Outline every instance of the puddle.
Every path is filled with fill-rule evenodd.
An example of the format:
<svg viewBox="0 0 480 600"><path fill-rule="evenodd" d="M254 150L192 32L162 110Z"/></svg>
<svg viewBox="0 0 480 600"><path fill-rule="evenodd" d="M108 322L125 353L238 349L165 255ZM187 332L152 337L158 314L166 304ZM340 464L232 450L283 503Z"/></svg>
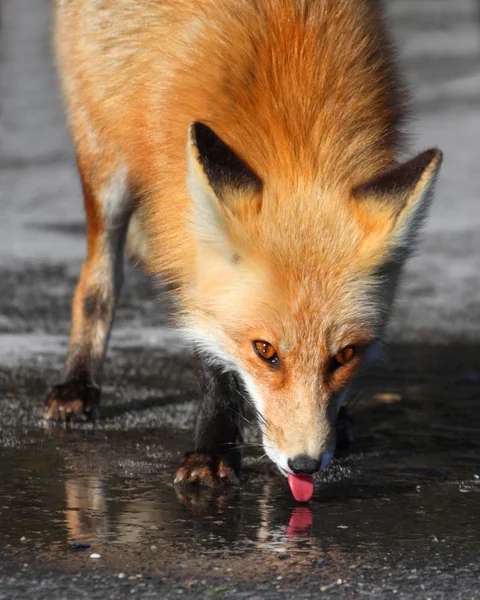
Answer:
<svg viewBox="0 0 480 600"><path fill-rule="evenodd" d="M169 403L172 416L181 414L182 402L175 397L151 401L151 416L131 427L111 427L113 416L107 416L115 401L106 399L107 417L97 427L47 431L40 427L35 408L22 427L11 427L0 449L0 545L5 556L27 553L61 563L64 570L99 563L115 572L139 570L150 574L187 571L191 577L207 572L256 579L271 573L292 576L296 573L308 574L309 565L334 574L376 563L393 569L399 562L413 569L437 557L457 555L459 561L476 560L480 543L479 511L480 501L480 416L478 409L478 387L470 382L475 365L461 371L454 367L438 376L428 369L428 353L420 367L413 371L411 354L404 369L366 380L354 400L359 436L351 454L333 462L317 481L314 499L305 507L294 502L285 480L266 463L247 456L242 489L176 491L171 482L179 458L190 442L191 415L182 427L162 424L161 412ZM132 413L143 407L134 402L129 406ZM462 371L468 374L468 382L462 382Z"/></svg>

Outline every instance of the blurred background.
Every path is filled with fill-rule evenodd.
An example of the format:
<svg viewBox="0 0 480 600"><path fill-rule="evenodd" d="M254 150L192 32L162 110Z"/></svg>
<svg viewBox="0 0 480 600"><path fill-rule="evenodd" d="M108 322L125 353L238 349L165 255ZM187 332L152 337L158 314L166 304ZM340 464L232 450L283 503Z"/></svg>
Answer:
<svg viewBox="0 0 480 600"><path fill-rule="evenodd" d="M480 335L480 150L480 3L476 0L391 0L386 2L388 21L397 44L404 76L413 91L413 117L409 126L412 154L432 146L439 146L445 152L445 160L430 217L418 255L409 265L390 331L392 340L419 340L429 343L478 339ZM50 0L2 0L0 106L0 171L1 175L0 268L4 273L2 289L9 291L1 300L0 332L30 331L28 305L22 308L15 274L19 268L32 271L32 285L39 265L57 266L64 275L64 285L73 285L84 251L82 202L72 149L66 129L50 47ZM39 281L27 289L43 306L48 307L47 297L56 294L52 301L58 301L60 289L47 288ZM46 333L64 333L69 323L57 320L42 327ZM65 310L70 302L69 290L64 291Z"/></svg>

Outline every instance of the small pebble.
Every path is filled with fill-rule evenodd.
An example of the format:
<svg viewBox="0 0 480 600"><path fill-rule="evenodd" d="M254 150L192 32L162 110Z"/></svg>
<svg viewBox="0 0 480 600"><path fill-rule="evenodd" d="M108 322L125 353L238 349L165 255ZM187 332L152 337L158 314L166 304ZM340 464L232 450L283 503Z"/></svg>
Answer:
<svg viewBox="0 0 480 600"><path fill-rule="evenodd" d="M122 572L118 574L118 578L121 579L125 578L126 576L126 574Z"/></svg>
<svg viewBox="0 0 480 600"><path fill-rule="evenodd" d="M346 525L338 525L337 528L343 529L347 529L350 527Z"/></svg>
<svg viewBox="0 0 480 600"><path fill-rule="evenodd" d="M336 581L328 585L324 585L320 587L320 591L323 592L328 591L333 588L333 587L342 585L343 581L342 579L337 579Z"/></svg>
<svg viewBox="0 0 480 600"><path fill-rule="evenodd" d="M101 558L101 555L97 553L92 553L90 556L90 558L95 559L97 559Z"/></svg>

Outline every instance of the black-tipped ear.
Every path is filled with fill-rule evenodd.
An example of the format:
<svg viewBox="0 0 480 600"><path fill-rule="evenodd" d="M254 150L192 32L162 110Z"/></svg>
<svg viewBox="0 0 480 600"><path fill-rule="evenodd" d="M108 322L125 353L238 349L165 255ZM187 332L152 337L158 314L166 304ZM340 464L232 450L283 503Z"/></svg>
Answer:
<svg viewBox="0 0 480 600"><path fill-rule="evenodd" d="M261 190L262 184L260 179L247 164L240 159L235 152L216 135L212 129L200 122L194 122L190 127L190 142L196 152L196 158L203 170L209 184L219 199L221 199L226 190L236 191L237 190L248 189L254 192Z"/></svg>
<svg viewBox="0 0 480 600"><path fill-rule="evenodd" d="M442 161L442 152L437 149L430 149L414 158L354 189L353 194L359 200L363 199L385 203L398 214L411 202L415 200L425 189L429 187Z"/></svg>
<svg viewBox="0 0 480 600"><path fill-rule="evenodd" d="M353 190L353 194L361 206L378 222L390 223L389 243L392 249L411 249L414 242L415 236L425 217L432 197L432 191L443 157L442 152L437 149L431 149L386 173L377 177Z"/></svg>

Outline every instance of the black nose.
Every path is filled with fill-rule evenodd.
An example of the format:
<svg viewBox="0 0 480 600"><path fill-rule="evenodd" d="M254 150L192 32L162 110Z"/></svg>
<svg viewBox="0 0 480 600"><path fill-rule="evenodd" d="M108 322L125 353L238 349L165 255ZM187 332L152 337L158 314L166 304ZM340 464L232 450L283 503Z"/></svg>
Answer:
<svg viewBox="0 0 480 600"><path fill-rule="evenodd" d="M321 465L321 460L313 459L306 455L299 455L294 458L288 460L288 466L295 474L299 474L303 473L308 474L312 474L318 471Z"/></svg>

